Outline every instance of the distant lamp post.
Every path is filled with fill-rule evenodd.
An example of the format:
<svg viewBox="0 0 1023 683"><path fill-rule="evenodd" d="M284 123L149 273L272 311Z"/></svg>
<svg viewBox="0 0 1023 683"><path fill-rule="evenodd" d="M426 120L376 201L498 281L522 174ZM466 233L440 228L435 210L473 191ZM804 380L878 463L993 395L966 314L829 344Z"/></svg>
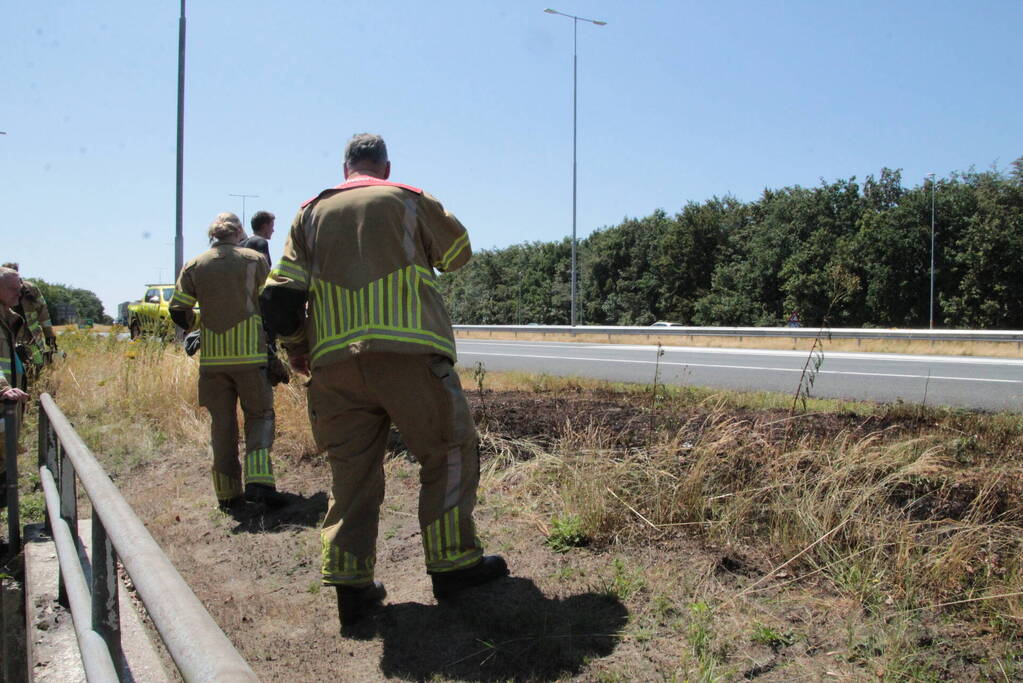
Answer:
<svg viewBox="0 0 1023 683"><path fill-rule="evenodd" d="M229 196L236 197L240 197L242 200L242 216L241 221L244 229L245 223L245 218L246 214L245 205L246 198L259 198L259 195L247 194L229 194Z"/></svg>
<svg viewBox="0 0 1023 683"><path fill-rule="evenodd" d="M576 325L577 317L576 313L577 301L576 289L577 273L577 232L576 228L577 218L577 25L580 20L599 26L605 26L607 22L599 20L589 19L561 12L547 7L545 13L567 17L573 19L573 189L572 239L571 260L571 313L570 322L572 326Z"/></svg>
<svg viewBox="0 0 1023 683"><path fill-rule="evenodd" d="M926 175L930 179L932 200L931 205L931 244L930 267L930 292L929 315L929 329L934 329L934 297L935 275L935 173L930 173Z"/></svg>

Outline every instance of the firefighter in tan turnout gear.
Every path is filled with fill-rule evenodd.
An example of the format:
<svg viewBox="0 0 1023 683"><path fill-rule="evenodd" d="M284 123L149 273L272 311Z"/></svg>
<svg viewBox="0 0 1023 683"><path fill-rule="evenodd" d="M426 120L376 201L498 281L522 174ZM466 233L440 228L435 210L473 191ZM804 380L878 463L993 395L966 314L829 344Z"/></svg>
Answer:
<svg viewBox="0 0 1023 683"><path fill-rule="evenodd" d="M25 322L22 338L29 356L29 365L26 370L30 379L35 378L57 349L56 336L52 326L46 301L38 287L29 281L22 279L19 300L13 310L21 316ZM19 272L19 263L3 263L3 267Z"/></svg>
<svg viewBox="0 0 1023 683"><path fill-rule="evenodd" d="M12 309L16 306L20 298L21 288L21 279L17 271L6 267L0 267L0 401L14 401L24 404L30 396L18 386L22 383L23 370L19 370L22 364L17 355L15 348L23 321ZM0 415L0 485L6 485L6 438L4 421ZM16 420L20 418L21 411L16 411Z"/></svg>
<svg viewBox="0 0 1023 683"><path fill-rule="evenodd" d="M437 287L435 271L455 270L467 262L471 253L467 231L435 198L414 187L388 182L390 166L382 137L365 134L353 137L345 149L344 183L324 191L301 207L294 221L280 261L271 273L261 297L269 328L280 336L295 371L312 374L308 387L309 417L318 447L326 451L333 478L330 503L322 528L322 583L336 587L342 631L382 603L387 591L374 578L379 511L384 493L383 461L389 425L393 421L421 466L419 514L427 570L432 577L434 596L444 600L465 589L509 574L501 556L485 556L472 519L479 476L478 438L454 365L456 357L452 326Z"/></svg>
<svg viewBox="0 0 1023 683"><path fill-rule="evenodd" d="M231 213L221 213L207 230L212 247L186 264L180 273L169 308L172 320L187 331L195 324L194 304L200 305L200 365L198 385L199 404L207 408L211 416L212 474L214 490L221 509L232 510L244 502L261 503L271 507L280 507L286 499L277 492L270 456L274 435L273 391L267 375L268 356L258 297L259 290L268 275L269 267L260 253L237 246L244 234L239 218ZM244 415L244 489L238 454L238 428L236 412L239 401Z"/></svg>

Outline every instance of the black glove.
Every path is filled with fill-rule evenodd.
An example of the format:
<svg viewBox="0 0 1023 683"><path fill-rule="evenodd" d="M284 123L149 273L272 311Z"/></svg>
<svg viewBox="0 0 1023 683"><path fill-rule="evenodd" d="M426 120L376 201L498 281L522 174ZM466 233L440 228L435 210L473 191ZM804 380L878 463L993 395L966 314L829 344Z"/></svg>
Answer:
<svg viewBox="0 0 1023 683"><path fill-rule="evenodd" d="M199 351L201 342L200 335L200 331L196 330L188 334L184 337L184 345L185 351L188 356L193 356Z"/></svg>

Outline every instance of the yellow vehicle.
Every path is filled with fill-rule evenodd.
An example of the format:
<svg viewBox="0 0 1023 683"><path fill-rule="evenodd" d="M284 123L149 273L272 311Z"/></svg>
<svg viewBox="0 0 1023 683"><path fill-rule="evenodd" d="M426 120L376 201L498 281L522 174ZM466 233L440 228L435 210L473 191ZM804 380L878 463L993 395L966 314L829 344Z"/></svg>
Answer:
<svg viewBox="0 0 1023 683"><path fill-rule="evenodd" d="M134 339L144 334L163 337L169 337L173 335L174 326L169 314L169 304L176 288L173 284L148 284L143 298L128 305L127 324L131 338ZM196 324L198 324L199 306L194 309L196 313Z"/></svg>

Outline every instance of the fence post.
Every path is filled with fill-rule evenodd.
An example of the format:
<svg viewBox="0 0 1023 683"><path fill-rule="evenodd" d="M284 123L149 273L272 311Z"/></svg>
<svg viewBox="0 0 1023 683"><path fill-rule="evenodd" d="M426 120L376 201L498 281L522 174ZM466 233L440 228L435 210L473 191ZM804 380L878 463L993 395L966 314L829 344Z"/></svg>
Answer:
<svg viewBox="0 0 1023 683"><path fill-rule="evenodd" d="M92 583L91 587L92 599L92 629L98 633L106 643L119 677L124 678L124 662L121 643L121 633L119 615L119 600L116 555L103 523L94 508L92 519Z"/></svg>
<svg viewBox="0 0 1023 683"><path fill-rule="evenodd" d="M60 516L68 525L77 549L78 539L77 495L74 466L63 447L59 445L57 451L57 458L59 475L58 492L59 490ZM63 572L59 572L58 591L58 599L61 604L67 607L69 603Z"/></svg>
<svg viewBox="0 0 1023 683"><path fill-rule="evenodd" d="M18 471L17 467L18 445L17 405L15 401L3 401L3 415L5 446L6 502L8 513L8 527L9 551L12 556L18 553L21 548L20 515L18 497Z"/></svg>
<svg viewBox="0 0 1023 683"><path fill-rule="evenodd" d="M38 468L46 467L53 473L57 470L54 461L55 456L53 444L54 440L49 418L44 409L41 401L37 401L38 431L37 454ZM48 508L44 515L46 532L52 537L52 528Z"/></svg>

